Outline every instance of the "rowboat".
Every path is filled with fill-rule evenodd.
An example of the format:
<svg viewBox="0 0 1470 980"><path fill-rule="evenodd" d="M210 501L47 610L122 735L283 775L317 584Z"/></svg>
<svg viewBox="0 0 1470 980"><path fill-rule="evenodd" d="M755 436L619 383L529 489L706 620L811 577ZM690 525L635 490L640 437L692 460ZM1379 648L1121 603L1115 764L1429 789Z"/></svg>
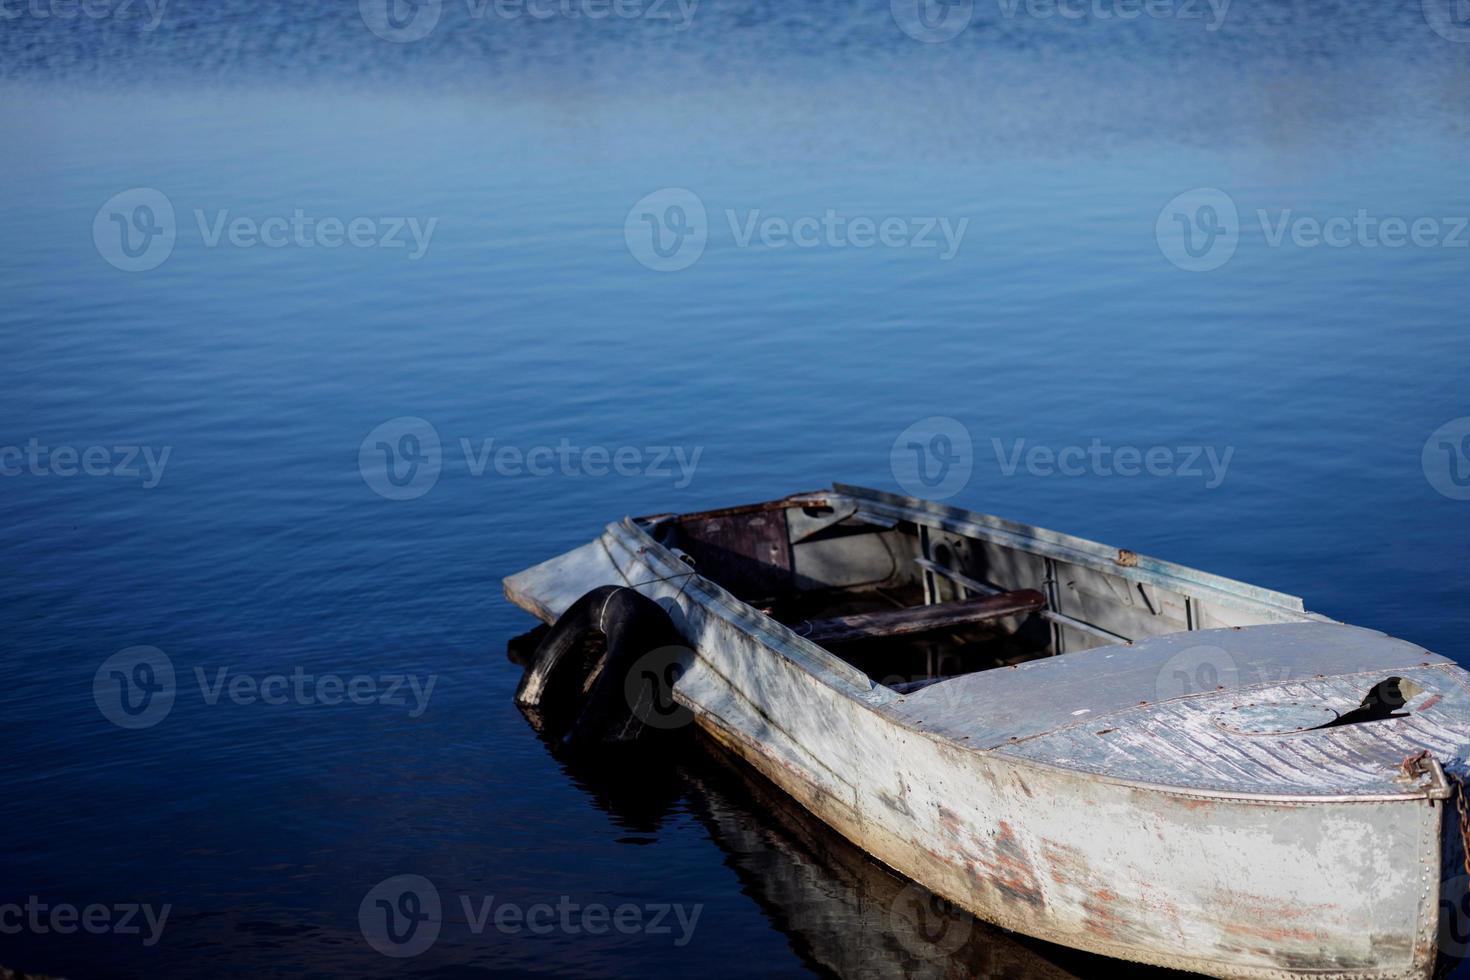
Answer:
<svg viewBox="0 0 1470 980"><path fill-rule="evenodd" d="M1014 932L1116 958L1223 977L1426 978L1465 952L1470 930L1462 781L1470 751L1470 673L1414 644L1306 611L1302 599L1048 530L876 490L842 485L748 506L619 520L587 544L505 579L507 598L557 628L579 616L608 636L608 649L585 660L575 691L623 691L633 723L616 727L624 736L688 720L870 856L982 919ZM623 599L658 607L681 646L660 637L638 646L609 612ZM548 693L551 673L532 669L520 693L527 704ZM613 635L639 654L613 657Z"/></svg>

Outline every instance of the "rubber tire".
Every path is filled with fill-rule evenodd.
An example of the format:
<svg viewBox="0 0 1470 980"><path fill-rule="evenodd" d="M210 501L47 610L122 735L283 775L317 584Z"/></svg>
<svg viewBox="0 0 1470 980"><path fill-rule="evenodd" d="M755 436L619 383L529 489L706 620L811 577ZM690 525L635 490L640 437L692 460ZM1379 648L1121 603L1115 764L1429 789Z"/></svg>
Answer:
<svg viewBox="0 0 1470 980"><path fill-rule="evenodd" d="M602 586L585 594L564 611L538 646L516 692L516 703L525 707L554 710L576 716L560 740L568 745L634 741L649 731L642 718L637 717L625 693L629 670L645 655L661 648L686 646L667 613L657 603L627 586ZM579 707L572 702L585 687L590 670L579 655L592 632L601 632L606 638L606 651L601 670Z"/></svg>

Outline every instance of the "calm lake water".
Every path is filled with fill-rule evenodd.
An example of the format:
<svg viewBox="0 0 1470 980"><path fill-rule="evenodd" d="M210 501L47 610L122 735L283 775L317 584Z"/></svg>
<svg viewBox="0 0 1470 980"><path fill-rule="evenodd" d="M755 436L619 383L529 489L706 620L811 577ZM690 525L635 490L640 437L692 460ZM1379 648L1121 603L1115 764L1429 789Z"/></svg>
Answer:
<svg viewBox="0 0 1470 980"><path fill-rule="evenodd" d="M896 490L917 481L890 453L906 428L970 473L941 488L953 503L1082 535L1305 596L1310 609L1401 636L1470 664L1470 398L1466 385L1470 292L1470 26L1451 5L1161 1L1140 17L1126 0L1073 4L823 2L420 4L171 1L162 9L12 0L0 10L0 545L4 665L0 903L171 909L154 942L141 912L139 934L0 933L0 964L73 977L369 975L871 975L948 970L1017 977L1087 975L1103 967L976 926L945 960L918 958L889 910L903 886L701 757L568 768L555 759L513 706L508 642L534 624L500 596L500 577L583 542L613 518L761 500L842 480ZM411 873L435 882L447 919L436 944L411 961L383 958L359 932L359 907L379 881ZM637 930L474 930L460 903L637 906ZM167 716L133 714L99 696L117 667L137 681L135 647L155 647L178 678ZM385 473L379 442L422 467ZM656 904L699 917L651 929Z"/></svg>

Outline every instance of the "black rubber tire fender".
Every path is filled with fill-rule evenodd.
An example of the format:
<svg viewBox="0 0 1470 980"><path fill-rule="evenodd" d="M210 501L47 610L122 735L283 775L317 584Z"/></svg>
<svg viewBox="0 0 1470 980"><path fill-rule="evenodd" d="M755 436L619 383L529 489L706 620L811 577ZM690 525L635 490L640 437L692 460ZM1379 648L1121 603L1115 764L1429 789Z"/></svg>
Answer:
<svg viewBox="0 0 1470 980"><path fill-rule="evenodd" d="M668 614L657 603L627 586L601 586L581 596L560 616L538 646L515 694L520 706L576 715L561 739L566 744L632 741L646 732L646 710L636 710L628 695L630 674L647 655L657 652L659 662L677 657L672 651L688 651ZM606 652L599 666L585 663L581 655L592 632L601 632L606 639ZM592 671L599 671L595 680L590 677ZM573 702L581 697L580 707Z"/></svg>

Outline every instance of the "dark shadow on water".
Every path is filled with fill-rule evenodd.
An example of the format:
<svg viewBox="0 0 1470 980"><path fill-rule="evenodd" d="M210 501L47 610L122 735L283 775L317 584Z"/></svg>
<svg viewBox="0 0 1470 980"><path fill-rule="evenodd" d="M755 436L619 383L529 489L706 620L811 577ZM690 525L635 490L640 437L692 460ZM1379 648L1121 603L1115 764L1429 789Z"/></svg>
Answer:
<svg viewBox="0 0 1470 980"><path fill-rule="evenodd" d="M640 743L573 749L562 744L534 709L521 708L529 726L569 779L620 827L642 835L657 833L685 792L678 769L692 748L686 739L662 739L655 751ZM549 627L542 625L507 642L507 659L524 669Z"/></svg>
<svg viewBox="0 0 1470 980"><path fill-rule="evenodd" d="M529 667L533 655L537 647L550 629L548 625L540 624L530 630L511 638L507 643L507 660L523 669Z"/></svg>

